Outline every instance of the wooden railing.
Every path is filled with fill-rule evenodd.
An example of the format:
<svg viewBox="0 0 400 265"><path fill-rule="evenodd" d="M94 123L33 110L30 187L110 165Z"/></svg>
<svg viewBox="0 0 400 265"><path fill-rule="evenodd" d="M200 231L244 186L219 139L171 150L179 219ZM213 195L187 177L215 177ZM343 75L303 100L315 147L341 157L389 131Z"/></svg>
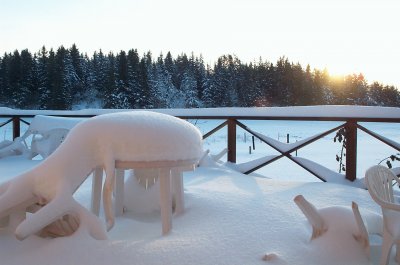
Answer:
<svg viewBox="0 0 400 265"><path fill-rule="evenodd" d="M241 128L253 135L280 153L280 155L268 158L242 173L248 174L281 158L286 157L323 181L327 180L321 172L321 171L310 165L303 160L293 156L291 153L304 147L341 128L345 127L346 147L346 166L345 177L351 181L355 180L357 175L357 133L358 129L363 131L400 152L400 144L374 132L367 129L358 123L363 122L400 123L400 108L364 107L342 106L325 106L323 107L304 107L282 108L229 108L207 109L175 109L151 110L168 114L185 119L223 120L225 121L208 132L204 134L203 138L205 139L223 128L227 127L227 159L229 162L236 163L236 157L237 149L236 145L237 127ZM342 121L342 124L326 131L293 144L283 145L264 135L251 129L242 123L241 120L274 120L297 121ZM20 122L29 123L23 118L31 118L38 114L55 116L84 118L110 112L122 111L120 110L66 111L35 111L11 110L7 109L7 113L2 113L0 108L0 117L9 119L0 126L1 127L12 122L13 138L20 136Z"/></svg>

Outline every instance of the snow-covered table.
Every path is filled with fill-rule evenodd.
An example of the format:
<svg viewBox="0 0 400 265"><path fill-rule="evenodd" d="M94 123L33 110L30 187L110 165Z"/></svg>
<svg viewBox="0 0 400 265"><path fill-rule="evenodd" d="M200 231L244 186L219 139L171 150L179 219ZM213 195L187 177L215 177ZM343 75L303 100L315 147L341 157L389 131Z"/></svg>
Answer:
<svg viewBox="0 0 400 265"><path fill-rule="evenodd" d="M116 175L115 198L115 212L116 216L122 215L123 211L124 181L124 170L131 169L158 169L158 178L160 182L160 202L162 226L162 234L164 235L168 233L172 227L172 192L175 196L176 203L175 214L181 214L184 209L184 197L182 173L185 171L192 171L198 161L197 159L193 160L161 161L116 161ZM103 169L96 169L93 176L92 189L93 190L91 206L92 212L99 216L101 192L101 188L103 176Z"/></svg>

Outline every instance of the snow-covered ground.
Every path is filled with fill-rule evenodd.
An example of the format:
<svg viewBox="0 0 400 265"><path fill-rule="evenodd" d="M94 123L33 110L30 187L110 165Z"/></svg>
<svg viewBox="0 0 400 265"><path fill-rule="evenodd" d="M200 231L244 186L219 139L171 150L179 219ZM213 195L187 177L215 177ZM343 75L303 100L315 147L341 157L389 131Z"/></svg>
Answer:
<svg viewBox="0 0 400 265"><path fill-rule="evenodd" d="M379 209L370 198L367 191L342 185L317 182L312 183L280 181L257 177L249 177L222 167L216 168L199 167L193 172L184 174L185 190L185 211L183 215L173 217L173 230L166 236L161 236L161 228L160 213L152 208L139 213L131 211L116 219L115 227L108 233L109 240L97 241L85 234L75 234L69 237L53 239L44 239L33 236L19 242L7 228L0 229L0 250L1 264L9 265L78 264L94 265L111 264L230 264L296 264L300 265L319 264L369 264L368 258L352 234L356 232L354 221L349 215L333 215L331 220L333 224L325 235L310 242L311 229L304 216L292 200L296 195L302 194L318 208L333 206L341 206L350 207L352 200L359 204L362 214L365 208L379 213ZM0 159L1 181L8 179L19 171L26 170L36 163L15 158ZM90 177L75 194L75 198L89 208L91 186ZM154 201L157 185L154 185L148 192L141 192L142 196L148 196L149 203ZM372 251L372 261L376 264L380 254L379 248ZM135 183L127 176L127 188ZM269 261L262 259L267 253Z"/></svg>
<svg viewBox="0 0 400 265"><path fill-rule="evenodd" d="M350 207L352 201L358 202L362 214L369 211L380 213L380 209L371 199L367 191L349 186L322 182L308 174L290 161L282 159L249 176L241 174L220 164L209 167L199 167L193 173L184 173L185 195L185 213L173 217L173 229L168 235L162 236L158 199L157 183L146 191L127 171L126 190L126 203L136 204L123 215L116 218L115 226L108 234L108 240L96 240L84 233L77 232L70 237L47 239L31 236L22 242L16 239L11 228L0 228L0 264L62 264L197 264L336 264L377 264L380 254L380 248L373 248L370 261L355 236L357 229ZM288 132L292 141L299 141L338 125L334 122L268 122L243 120L245 124L254 130L284 142ZM329 135L299 151L298 155L320 163L334 170L338 167L334 157L341 147L333 142L333 135ZM376 164L383 158L396 152L377 141L359 133L359 177L370 166ZM311 228L303 214L293 201L294 197L301 194L319 209L323 207L329 228L323 236L311 241ZM34 166L41 161L32 161L19 157L0 158L0 183L5 181ZM256 149L249 155L250 136L238 129L238 163L277 153L256 140ZM365 126L399 143L398 124L366 124ZM212 136L204 143L204 148L216 153L226 147L226 129ZM90 176L74 195L75 199L89 209L92 181ZM217 125L220 121L192 121L205 133ZM391 264L395 264L392 251ZM104 221L104 212L100 216ZM139 200L146 203L138 204Z"/></svg>

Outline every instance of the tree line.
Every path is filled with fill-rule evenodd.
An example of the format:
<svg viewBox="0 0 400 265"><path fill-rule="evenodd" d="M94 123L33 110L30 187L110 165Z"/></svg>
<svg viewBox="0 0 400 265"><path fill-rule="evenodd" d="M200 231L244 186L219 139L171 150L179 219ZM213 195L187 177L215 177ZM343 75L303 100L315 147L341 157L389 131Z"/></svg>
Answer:
<svg viewBox="0 0 400 265"><path fill-rule="evenodd" d="M275 64L260 58L259 62L243 63L236 56L223 55L212 65L205 64L202 56L181 54L174 58L170 52L154 57L150 52L140 55L136 49L105 54L101 50L94 52L91 57L80 52L75 44L68 49L62 46L56 50L44 48L33 54L27 49L4 54L0 59L0 105L14 108L29 109L56 109L67 110L88 106L102 108L183 108L216 107L285 106L338 104L392 106L400 106L400 94L396 87L376 82L369 84L362 74L351 74L339 77L330 76L327 70L312 69L308 64L305 68L299 63L290 62L288 58L282 56Z"/></svg>

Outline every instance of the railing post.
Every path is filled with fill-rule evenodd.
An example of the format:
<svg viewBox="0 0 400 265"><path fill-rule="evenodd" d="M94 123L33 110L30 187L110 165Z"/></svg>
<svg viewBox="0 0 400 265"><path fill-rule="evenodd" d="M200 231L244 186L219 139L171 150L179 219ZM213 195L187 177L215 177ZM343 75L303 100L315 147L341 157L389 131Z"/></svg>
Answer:
<svg viewBox="0 0 400 265"><path fill-rule="evenodd" d="M228 119L227 128L228 132L227 133L227 146L228 150L227 159L229 162L236 163L236 123L235 119Z"/></svg>
<svg viewBox="0 0 400 265"><path fill-rule="evenodd" d="M13 135L13 139L14 139L20 136L20 118L18 117L13 117L12 119Z"/></svg>
<svg viewBox="0 0 400 265"><path fill-rule="evenodd" d="M356 121L352 120L351 120L346 123L345 127L346 133L346 179L353 181L356 179L357 157L357 126Z"/></svg>

